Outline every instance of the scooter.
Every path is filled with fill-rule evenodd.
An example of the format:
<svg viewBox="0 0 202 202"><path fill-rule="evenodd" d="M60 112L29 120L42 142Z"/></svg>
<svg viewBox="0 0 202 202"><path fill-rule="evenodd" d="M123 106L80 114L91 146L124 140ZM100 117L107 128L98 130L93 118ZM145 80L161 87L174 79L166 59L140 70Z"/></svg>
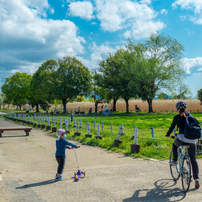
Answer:
<svg viewBox="0 0 202 202"><path fill-rule="evenodd" d="M80 171L77 157L76 151L75 147L74 149L75 155L77 164L78 170L77 172L74 172L75 181L78 181L82 176L82 174L85 178L85 171Z"/></svg>

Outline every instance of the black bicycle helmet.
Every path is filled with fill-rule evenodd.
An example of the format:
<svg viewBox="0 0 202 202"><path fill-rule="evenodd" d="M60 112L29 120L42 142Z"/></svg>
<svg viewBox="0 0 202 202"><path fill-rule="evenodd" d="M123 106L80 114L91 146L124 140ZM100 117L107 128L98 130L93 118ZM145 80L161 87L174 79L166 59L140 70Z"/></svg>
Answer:
<svg viewBox="0 0 202 202"><path fill-rule="evenodd" d="M180 101L176 103L176 106L177 110L183 109L187 107L187 105L185 101Z"/></svg>

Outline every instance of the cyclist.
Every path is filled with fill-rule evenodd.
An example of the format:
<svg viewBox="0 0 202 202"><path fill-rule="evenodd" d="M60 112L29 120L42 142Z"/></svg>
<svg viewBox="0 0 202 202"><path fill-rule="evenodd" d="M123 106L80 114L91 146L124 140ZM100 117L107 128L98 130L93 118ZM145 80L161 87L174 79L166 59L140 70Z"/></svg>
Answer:
<svg viewBox="0 0 202 202"><path fill-rule="evenodd" d="M174 117L173 120L173 121L166 135L166 137L171 137L170 135L175 127L177 125L179 129L179 133L173 144L173 148L172 146L173 152L173 160L168 163L172 165L177 165L177 159L178 157L177 148L183 144L187 144L191 147L188 148L188 151L190 158L192 166L193 173L193 177L195 181L195 188L199 188L200 187L199 178L199 173L198 164L196 160L196 144L198 140L196 139L189 139L184 136L185 118L187 116L193 116L186 111L187 105L185 101L180 101L176 103L176 107L179 113L179 114Z"/></svg>

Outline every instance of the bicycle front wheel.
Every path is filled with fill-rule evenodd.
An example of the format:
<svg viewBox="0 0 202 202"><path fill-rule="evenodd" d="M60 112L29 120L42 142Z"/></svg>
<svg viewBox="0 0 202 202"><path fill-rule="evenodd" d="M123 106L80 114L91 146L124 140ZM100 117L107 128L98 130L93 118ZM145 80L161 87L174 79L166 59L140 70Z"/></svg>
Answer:
<svg viewBox="0 0 202 202"><path fill-rule="evenodd" d="M181 176L182 183L182 187L185 193L186 192L189 190L191 179L191 164L190 159L188 155L186 155L183 159L182 171Z"/></svg>
<svg viewBox="0 0 202 202"><path fill-rule="evenodd" d="M179 164L175 165L177 166L170 165L170 169L171 175L175 182L176 181L178 180L180 176L179 169ZM173 152L171 151L170 157L170 161L174 160L173 159Z"/></svg>

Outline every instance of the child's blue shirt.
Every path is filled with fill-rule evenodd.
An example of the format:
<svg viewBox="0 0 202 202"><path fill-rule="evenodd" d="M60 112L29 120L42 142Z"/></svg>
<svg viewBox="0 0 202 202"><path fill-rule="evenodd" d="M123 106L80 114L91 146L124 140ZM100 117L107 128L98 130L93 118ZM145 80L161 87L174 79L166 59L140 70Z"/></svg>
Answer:
<svg viewBox="0 0 202 202"><path fill-rule="evenodd" d="M55 155L60 156L65 156L66 146L67 145L77 148L78 148L78 146L73 144L74 143L71 143L64 139L59 139L61 140L56 140L56 151Z"/></svg>

